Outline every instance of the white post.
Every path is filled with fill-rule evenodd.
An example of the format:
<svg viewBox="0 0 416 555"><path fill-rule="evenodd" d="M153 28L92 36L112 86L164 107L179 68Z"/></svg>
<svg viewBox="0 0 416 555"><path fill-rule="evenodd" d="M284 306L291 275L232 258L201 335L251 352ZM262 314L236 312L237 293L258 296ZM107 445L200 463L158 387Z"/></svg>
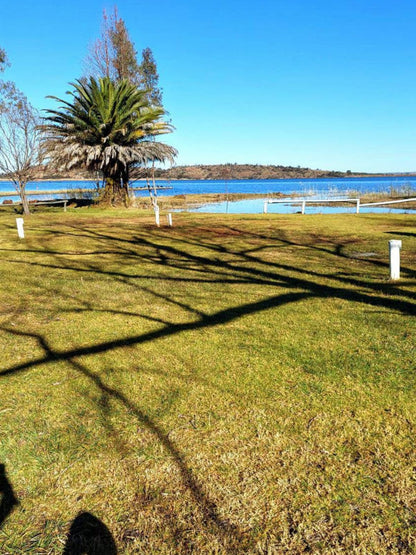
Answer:
<svg viewBox="0 0 416 555"><path fill-rule="evenodd" d="M263 213L266 214L267 214L268 210L268 201L266 201L264 202Z"/></svg>
<svg viewBox="0 0 416 555"><path fill-rule="evenodd" d="M156 205L154 209L155 213L155 221L157 226L160 227L160 216L159 207L157 206Z"/></svg>
<svg viewBox="0 0 416 555"><path fill-rule="evenodd" d="M172 214L170 213L167 214L168 226L171 227L172 227L173 223L172 225Z"/></svg>
<svg viewBox="0 0 416 555"><path fill-rule="evenodd" d="M356 212L358 215L360 211L360 199L357 199Z"/></svg>
<svg viewBox="0 0 416 555"><path fill-rule="evenodd" d="M307 201L303 200L302 203L301 213L304 214L305 214L305 210L306 202Z"/></svg>
<svg viewBox="0 0 416 555"><path fill-rule="evenodd" d="M24 239L24 227L23 229L24 223L24 219L22 218L16 218L17 229L19 238Z"/></svg>
<svg viewBox="0 0 416 555"><path fill-rule="evenodd" d="M400 279L400 250L402 246L402 240L390 240L389 243L390 265L390 279L395 280Z"/></svg>

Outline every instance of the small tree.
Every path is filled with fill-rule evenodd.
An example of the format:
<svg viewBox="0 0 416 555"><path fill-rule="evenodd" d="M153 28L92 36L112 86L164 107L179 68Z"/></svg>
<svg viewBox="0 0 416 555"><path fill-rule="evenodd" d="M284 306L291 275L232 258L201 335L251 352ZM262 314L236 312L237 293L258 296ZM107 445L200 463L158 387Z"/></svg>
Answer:
<svg viewBox="0 0 416 555"><path fill-rule="evenodd" d="M119 18L115 9L114 24L110 29L110 37L113 49L114 55L112 62L116 75L116 79L120 81L125 79L135 85L139 85L139 67L137 61L137 53L133 43L130 38L125 24L123 19Z"/></svg>
<svg viewBox="0 0 416 555"><path fill-rule="evenodd" d="M147 97L150 105L162 106L162 92L158 85L159 85L159 77L155 60L151 49L147 47L142 52L142 61L138 68L138 72L140 77L140 86L147 91Z"/></svg>
<svg viewBox="0 0 416 555"><path fill-rule="evenodd" d="M153 106L162 106L162 92L158 86L159 76L157 72L157 68L151 48L145 48L142 52L142 61L138 68L139 80L140 86L145 92L148 103ZM149 172L146 176L147 185L152 205L156 212L158 209L157 189L155 181L155 165L153 161Z"/></svg>
<svg viewBox="0 0 416 555"><path fill-rule="evenodd" d="M36 168L40 162L40 145L39 116L37 111L29 102L25 95L12 83L3 83L0 101L0 173L12 182L21 200L25 216L30 213L26 192L26 184L36 177Z"/></svg>
<svg viewBox="0 0 416 555"><path fill-rule="evenodd" d="M126 80L142 89L146 90L146 97L150 105L162 106L162 92L159 86L159 77L155 60L151 48L143 48L141 63L137 62L137 53L134 43L131 39L124 20L118 14L117 6L112 14L108 14L104 9L101 27L101 35L92 45L86 58L84 64L86 83L92 76L97 80L108 76L113 81L119 81Z"/></svg>

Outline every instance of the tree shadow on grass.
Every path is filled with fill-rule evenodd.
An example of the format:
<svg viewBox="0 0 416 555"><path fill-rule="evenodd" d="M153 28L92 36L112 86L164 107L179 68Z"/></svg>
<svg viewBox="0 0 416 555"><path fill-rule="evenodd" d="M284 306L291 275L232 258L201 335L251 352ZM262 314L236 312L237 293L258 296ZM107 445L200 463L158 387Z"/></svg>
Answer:
<svg viewBox="0 0 416 555"><path fill-rule="evenodd" d="M159 442L173 460L179 472L183 485L190 493L201 513L203 524L214 527L215 531L224 541L224 548L226 552L234 552L237 545L239 549L248 548L247 540L237 527L226 519L220 517L216 504L210 500L201 483L187 466L185 458L179 449L166 432L136 404L131 401L127 396L118 389L108 386L100 376L92 372L83 364L77 360L81 353L75 349L71 355L62 357L58 352L51 348L45 338L37 334L22 332L11 329L6 330L13 335L35 338L45 353L44 363L61 360L67 362L78 372L90 380L101 393L99 404L102 411L109 418L109 399L119 403L143 425ZM110 433L114 435L114 430L109 424L108 428ZM174 533L180 534L179 527ZM228 548L227 544L234 546ZM0 372L0 376L5 374ZM120 343L120 347L124 345Z"/></svg>
<svg viewBox="0 0 416 555"><path fill-rule="evenodd" d="M169 244L159 242L158 232L139 235L129 239L77 228L74 232L81 238L96 239L106 247L102 252L106 255L110 252L117 257L121 267L135 260L152 265L152 273L130 273L107 268L105 260L78 259L74 262L60 256L67 254L48 249L48 255L55 257L55 264L33 261L28 263L48 268L101 275L147 293L164 302L175 305L189 315L188 321L175 323L137 313L136 315L150 320L159 327L147 332L133 334L110 341L102 341L88 346L69 349L54 349L45 336L4 326L0 327L5 333L35 338L43 354L22 363L10 366L0 371L0 378L24 372L56 362L65 362L89 380L100 392L101 411L105 419L110 420L110 400L117 402L149 430L174 461L184 486L190 493L202 516L205 525L214 529L228 552L249 550L250 545L240 529L220 515L220 510L207 494L201 482L190 468L178 446L160 426L122 391L107 384L102 377L88 369L80 358L110 352L118 348L140 345L191 331L209 329L224 325L248 315L256 314L309 299L324 299L333 298L393 310L408 315L415 313L415 307L407 292L386 285L385 289L396 298L386 296L378 284L337 274L328 275L311 268L290 265L277 259L269 260L260 257L261 250L251 247L233 248L185 235L171 239ZM237 283L255 287L270 286L274 294L249 302L208 313L174 298L173 292L160 293L142 285L146 279L169 283L173 281L198 284L223 283ZM172 268L178 275L155 274L153 269ZM345 258L340 247L333 245L334 251L330 256ZM81 310L93 312L100 309L89 302ZM133 315L112 309L108 314ZM298 246L285 238L285 246ZM277 248L271 241L264 248ZM28 261L13 261L24 265ZM89 252L100 253L99 248ZM198 249L197 255L191 249ZM115 432L109 426L109 433Z"/></svg>
<svg viewBox="0 0 416 555"><path fill-rule="evenodd" d="M84 231L78 228L74 232L77 236L112 242L118 247L111 253L118 254L121 267L126 260L151 263L157 266L174 268L183 272L195 274L190 278L159 275L148 276L138 273L132 274L103 268L103 263L89 263L85 261L80 265L63 259L57 251L47 251L51 256L57 256L58 264L42 263L23 261L11 261L18 264L28 264L52 269L62 269L86 273L106 275L115 279L131 281L135 279L159 279L169 281L182 281L188 283L246 283L250 285L281 285L309 290L314 295L324 298L331 297L374 305L383 305L387 308L411 314L415 313L415 305L402 299L390 299L384 295L394 295L413 298L414 294L402 290L399 284L379 280L375 283L345 275L345 273L321 272L307 268L298 267L278 261L263 260L248 249L231 250L223 245L184 236L179 237L179 241L183 246L200 247L207 251L207 255L197 255L176 246L158 243L147 235L135 236L131 239L121 238L89 229ZM334 250L329 250L309 244L305 245L291 241L282 233L274 238L275 241L294 247L302 246L337 258L350 260L350 257L343 254L343 245L332 244ZM364 260L365 264L386 268L386 276L388 266L385 262L374 260ZM415 277L416 273L413 269L402 267L401 272L410 279ZM271 243L263 249L280 248L276 243ZM352 287L368 290L358 294ZM230 232L237 233L237 228L230 228ZM233 260L224 260L224 256L229 256ZM137 252L144 249L147 254Z"/></svg>
<svg viewBox="0 0 416 555"><path fill-rule="evenodd" d="M416 233L410 232L406 232L401 230L399 231L388 231L384 233L397 236L405 236L412 237L416 237Z"/></svg>

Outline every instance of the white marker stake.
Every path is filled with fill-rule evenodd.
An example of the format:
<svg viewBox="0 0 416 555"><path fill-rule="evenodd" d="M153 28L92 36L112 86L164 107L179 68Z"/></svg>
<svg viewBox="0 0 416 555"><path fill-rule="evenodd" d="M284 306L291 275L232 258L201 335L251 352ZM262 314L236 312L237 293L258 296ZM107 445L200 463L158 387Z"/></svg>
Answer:
<svg viewBox="0 0 416 555"><path fill-rule="evenodd" d="M160 227L160 216L159 207L157 206L154 208L155 212L155 221L157 226Z"/></svg>
<svg viewBox="0 0 416 555"><path fill-rule="evenodd" d="M400 250L402 246L402 240L390 240L389 243L390 265L390 279L395 280L400 279Z"/></svg>
<svg viewBox="0 0 416 555"><path fill-rule="evenodd" d="M23 229L24 223L24 219L22 218L16 218L17 229L19 238L24 239L24 227Z"/></svg>
<svg viewBox="0 0 416 555"><path fill-rule="evenodd" d="M268 213L268 203L269 202L265 201L263 207L263 213L266 214Z"/></svg>
<svg viewBox="0 0 416 555"><path fill-rule="evenodd" d="M170 213L167 214L167 219L169 227L172 227L173 223L172 225L172 214Z"/></svg>

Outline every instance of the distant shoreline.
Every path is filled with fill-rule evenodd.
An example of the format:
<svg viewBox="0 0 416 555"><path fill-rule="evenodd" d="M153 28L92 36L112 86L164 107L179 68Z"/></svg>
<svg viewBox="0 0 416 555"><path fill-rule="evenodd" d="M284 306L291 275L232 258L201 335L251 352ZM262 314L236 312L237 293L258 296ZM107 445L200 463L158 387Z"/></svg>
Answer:
<svg viewBox="0 0 416 555"><path fill-rule="evenodd" d="M365 172L328 170L314 169L298 166L247 164L207 164L174 166L168 169L155 168L155 179L159 181L219 181L252 180L292 180L325 179L382 178L411 177L416 177L416 171L408 172L383 172L369 173ZM72 181L83 182L97 182L97 175L89 175L81 171L79 176L75 171L72 175L56 174L48 175L48 168L44 166L39 166L36 171L39 177L34 179L33 182L47 182L51 181L58 182ZM132 169L131 176L131 182L144 182L151 176L146 176L141 168ZM0 176L0 182L10 182L5 178Z"/></svg>
<svg viewBox="0 0 416 555"><path fill-rule="evenodd" d="M304 180L331 179L335 180L340 179L378 178L393 178L398 177L402 178L409 177L416 177L416 172L412 173L385 173L369 174L365 173L361 174L353 174L332 176L328 175L316 177L297 176L283 177L233 177L199 178L183 177L183 178L159 176L154 178L158 181L252 181L259 180L264 181L297 180L299 179ZM53 178L39 178L28 182L31 183L64 182L96 182L97 180L93 178L77 177ZM131 179L131 183L140 182L146 182L146 178ZM0 178L0 183L12 183L10 179Z"/></svg>

